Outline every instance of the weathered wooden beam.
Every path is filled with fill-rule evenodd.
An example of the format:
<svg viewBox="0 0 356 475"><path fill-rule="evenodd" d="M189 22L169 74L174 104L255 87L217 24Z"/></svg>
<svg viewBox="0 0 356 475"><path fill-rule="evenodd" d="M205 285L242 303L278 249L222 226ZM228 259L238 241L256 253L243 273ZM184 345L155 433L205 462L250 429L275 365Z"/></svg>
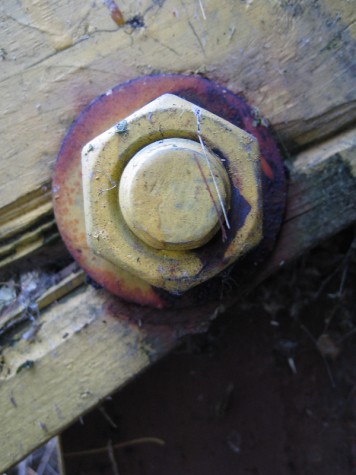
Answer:
<svg viewBox="0 0 356 475"><path fill-rule="evenodd" d="M51 186L47 184L22 197L15 202L1 209L0 220L0 268L5 266L33 252L59 236L56 227L54 219L51 201Z"/></svg>
<svg viewBox="0 0 356 475"><path fill-rule="evenodd" d="M0 411L2 420L0 465L3 470L62 429L81 414L86 412L118 387L124 384L156 358L172 347L174 340L173 336L151 335L122 319L115 318L107 314L105 306L108 297L105 293L83 288L81 292L62 303L58 303L42 315L40 319L41 328L36 341L30 343L19 334L14 338L19 338L15 345L3 351L1 370L1 396Z"/></svg>
<svg viewBox="0 0 356 475"><path fill-rule="evenodd" d="M277 245L264 270L261 274L261 278L304 253L308 250L352 223L356 221L356 130L354 129L301 153L287 163L289 176L288 199L285 217Z"/></svg>
<svg viewBox="0 0 356 475"><path fill-rule="evenodd" d="M0 436L0 471L14 463L96 405L177 344L179 336L174 328L145 325L144 315L149 310L137 306L135 312L142 314L142 326L132 324L128 318L129 307L121 302L113 310L111 297L104 291L82 286L78 291L72 292L48 308L43 310L36 323L40 327L32 340L26 337L33 324L30 320L24 327L17 328L16 332L4 331L0 363L0 412L2 419L2 428ZM251 283L251 287L274 271L333 233L356 221L356 131L351 131L300 154L289 163L289 194L286 215L281 233L274 253L256 281ZM65 294L64 290L68 284L81 276L76 272L44 293L37 301L47 304ZM222 308L210 309L208 317L220 312ZM19 314L13 315L5 321L8 326Z"/></svg>
<svg viewBox="0 0 356 475"><path fill-rule="evenodd" d="M233 0L205 0L199 2L143 0L139 2L120 2L125 25L117 25L103 2L89 3L85 0L78 0L74 9L65 0L15 3L11 0L4 0L0 7L0 77L2 100L0 104L0 132L2 139L2 155L0 163L0 266L5 265L31 252L56 236L50 205L50 182L53 164L66 130L83 106L96 96L116 84L143 74L160 72L201 73L236 92L242 92L250 104L254 105L270 122L289 150L294 150L332 135L354 122L356 117L354 69L355 31L355 11L352 2L334 2L330 0L290 2L237 2Z"/></svg>
<svg viewBox="0 0 356 475"><path fill-rule="evenodd" d="M258 113L268 117L280 139L291 153L331 137L335 138L290 160L290 184L286 219L274 254L261 272L259 280L327 237L356 220L355 201L355 132L334 136L354 123L356 91L354 78L355 12L352 2L334 2L330 0L290 2L238 2L231 0L193 2L144 0L140 2L120 2L124 24L117 25L104 4L78 0L74 9L65 0L36 2L4 0L0 7L0 57L2 157L0 161L0 267L7 265L43 246L57 237L50 198L50 181L54 160L66 130L79 111L94 97L116 84L143 74L159 72L201 73L237 92L242 92ZM83 281L83 272L68 275L36 297L35 303L42 312L34 324L23 307L16 305L0 318L0 333L5 343L0 354L0 412L2 423L0 438L0 471L4 469L62 429L175 345L177 337L174 332L146 326L140 328L127 321L125 305L116 309L118 320L108 306L111 300L105 292L85 287L73 292Z"/></svg>

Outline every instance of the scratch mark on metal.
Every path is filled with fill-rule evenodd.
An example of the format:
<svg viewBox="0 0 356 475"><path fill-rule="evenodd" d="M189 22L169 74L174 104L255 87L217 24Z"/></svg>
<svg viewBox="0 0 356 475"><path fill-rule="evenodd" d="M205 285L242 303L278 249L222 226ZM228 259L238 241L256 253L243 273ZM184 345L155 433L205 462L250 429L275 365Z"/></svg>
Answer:
<svg viewBox="0 0 356 475"><path fill-rule="evenodd" d="M211 165L206 149L204 142L201 135L201 109L194 107L193 110L197 120L197 133L199 140L201 146L208 166L214 184L219 200L220 204L224 217L226 224L228 229L230 229L230 224L227 215L225 207L222 199L221 194L216 181Z"/></svg>
<svg viewBox="0 0 356 475"><path fill-rule="evenodd" d="M213 195L200 163L195 153L194 155L193 153L194 159L198 167L201 174L207 190L208 192L217 214L222 234L222 238L223 242L225 242L227 238L226 232L216 203Z"/></svg>

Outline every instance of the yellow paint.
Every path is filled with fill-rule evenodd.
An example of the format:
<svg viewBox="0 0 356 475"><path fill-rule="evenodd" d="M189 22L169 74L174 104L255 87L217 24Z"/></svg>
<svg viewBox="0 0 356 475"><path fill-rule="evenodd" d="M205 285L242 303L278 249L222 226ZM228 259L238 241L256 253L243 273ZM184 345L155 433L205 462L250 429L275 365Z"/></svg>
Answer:
<svg viewBox="0 0 356 475"><path fill-rule="evenodd" d="M0 444L0 473L5 472L12 465L85 414L112 393L127 384L137 373L174 346L174 338L151 337L151 346L147 346L147 329L155 330L155 326L145 325L140 328L124 323L129 309L125 303L115 316L110 315L108 293L88 286L81 291L73 292L52 307L42 311L36 324L42 324L35 339L30 342L22 337L31 327L20 328L17 334L11 336L0 357L0 407L1 421ZM324 203L324 209L335 208L334 198L336 190L342 190L339 172L340 163L335 165L334 154L353 156L351 164L355 170L356 161L354 133L348 132L339 136L336 142L317 145L320 152L316 148L298 155L292 165L290 188L293 199L288 207L284 225L274 255L258 277L258 281L279 270L282 262L287 262L306 251L305 239L308 235L308 249L330 233L330 224L338 229L351 224L350 203L347 196L341 193L342 201L348 208L349 221L344 221L344 210L329 217L316 219L317 234L310 233L310 228L302 226L307 215L315 215L315 208L305 205L312 202L317 189ZM320 181L320 163L317 156L325 156L322 169L335 168L335 183ZM73 290L73 282L63 283L40 298L41 302L64 293L66 287ZM17 368L27 360L35 361L33 366L16 374ZM205 310L211 321L214 308ZM306 187L305 178L306 169L310 178ZM332 155L326 151L330 146L332 150ZM169 312L166 316L168 322L171 315ZM77 274L70 279L78 279ZM146 312L142 309L143 319Z"/></svg>
<svg viewBox="0 0 356 475"><path fill-rule="evenodd" d="M41 313L37 323L41 325L34 341L28 341L21 336L30 329L24 327L13 337L17 343L2 349L0 371L0 412L1 416L0 451L0 473L68 426L75 419L97 405L109 394L121 386L139 372L150 364L151 358L156 358L156 352L163 355L174 343L174 339L167 335L163 338L151 338L142 330L110 314L107 309L108 294L88 288L66 300ZM19 372L18 368L27 361L32 362Z"/></svg>
<svg viewBox="0 0 356 475"><path fill-rule="evenodd" d="M219 117L189 102L171 94L165 94L137 111L122 122L90 141L83 149L82 158L83 190L85 218L88 244L95 253L116 265L118 269L123 268L153 285L174 292L182 292L211 278L258 244L262 236L262 204L260 174L259 151L256 139L244 131ZM182 139L196 142L194 148L202 160L205 155L204 151L216 147L229 162L228 172L231 185L238 184L238 191L250 205L250 210L242 227L233 235L227 230L230 243L221 260L209 266L204 265L193 250L187 249L176 250L163 250L153 247L137 237L139 224L131 222L135 216L135 208L125 213L136 233L130 230L118 205L117 188L125 168L132 158L147 145L168 138L173 140ZM206 239L213 233L216 223L214 219L206 224L196 218L198 230L198 242L203 233ZM176 179L187 181L182 187L188 191L192 184L182 169ZM156 233L155 243L160 242L159 227L149 222L147 231ZM139 220L145 225L149 217L144 215L149 206L138 212ZM171 203L175 202L174 190L168 189L164 192ZM198 110L201 137L204 149L198 140ZM125 186L120 196L126 207L123 195L130 192ZM203 201L203 206L211 206L207 196ZM222 171L218 182L227 181ZM198 164L194 175L199 176ZM225 185L225 197L229 194ZM146 242L149 234L145 229ZM129 209L132 204L129 197ZM195 168L192 161L190 168Z"/></svg>
<svg viewBox="0 0 356 475"><path fill-rule="evenodd" d="M219 199L219 194L222 199L225 209L229 209L228 200L230 193L229 179L225 170L220 161L212 152L207 152L207 158L199 143L186 139L165 139L146 146L135 155L125 168L120 181L119 192L119 203L125 221L131 230L141 239L149 245L157 249L186 250L199 247L209 241L219 228L219 221L224 219ZM219 190L218 194L211 176L209 164L214 174L216 184Z"/></svg>
<svg viewBox="0 0 356 475"><path fill-rule="evenodd" d="M7 238L7 231L17 233L47 216L51 206L49 193L43 193L45 206L31 199L31 210L23 205L34 192L50 181L54 159L69 125L86 103L115 84L152 71L192 73L200 70L210 78L235 91L239 91L267 117L280 137L288 143L308 144L322 141L323 137L332 136L355 118L350 92L354 90L354 79L347 49L351 44L349 34L354 37L355 8L352 1L319 0L317 15L312 2L304 2L304 15L295 16L285 6L287 2L254 2L248 10L245 3L234 0L203 0L206 21L194 2L165 1L162 6L149 0L122 3L124 16L129 19L139 12L144 14L145 28L135 30L128 26L116 28L106 7L100 2L76 1L75 6L66 0L26 2L2 0L4 22L0 32L0 45L6 52L0 71L2 98L0 120L2 143L2 158L0 164L0 236ZM82 415L100 400L132 378L138 367L147 365L140 348L134 350L125 330L120 330L119 321L107 325L104 310L98 323L91 321L91 313L100 303L101 295L89 288L81 297L71 295L66 301L49 312L38 342L20 346L21 362L30 358L33 345L45 345L47 354L27 373L23 372L2 383L0 394L1 434L0 467L1 472ZM283 242L290 244L306 208L296 204L295 218L288 223L290 229ZM73 47L57 52L58 44L53 38L66 34L73 38ZM95 398L82 400L79 396L84 381L95 390ZM10 366L16 359L17 346L6 350L5 356ZM286 256L277 253L273 265L273 271ZM338 31L342 31L341 42L331 49L338 37ZM38 425L42 421L47 425L49 435ZM304 250L299 243L293 256ZM351 149L352 163L355 171L355 153ZM17 402L17 408L10 402L14 396ZM78 313L83 323L78 325Z"/></svg>
<svg viewBox="0 0 356 475"><path fill-rule="evenodd" d="M75 8L66 0L51 1L47 0L25 1L2 0L1 5L4 21L0 33L0 75L2 96L0 116L0 128L2 140L2 157L0 163L0 210L3 217L8 205L15 208L25 221L25 209L16 207L19 202L50 181L55 158L66 131L81 109L92 99L118 83L152 72L200 72L234 91L241 91L250 103L258 107L263 115L271 122L280 139L286 143L303 144L304 149L309 142L319 143L356 119L352 100L355 79L352 73L352 40L355 36L355 9L352 1L318 0L318 15L312 2L301 5L275 1L246 3L233 0L203 0L204 18L197 2L188 2L143 0L119 3L125 20L138 14L143 15L145 27L135 29L128 25L118 28L103 2L76 1ZM39 222L43 219L44 209L36 210ZM0 219L0 237L7 223ZM15 224L23 225L19 219Z"/></svg>

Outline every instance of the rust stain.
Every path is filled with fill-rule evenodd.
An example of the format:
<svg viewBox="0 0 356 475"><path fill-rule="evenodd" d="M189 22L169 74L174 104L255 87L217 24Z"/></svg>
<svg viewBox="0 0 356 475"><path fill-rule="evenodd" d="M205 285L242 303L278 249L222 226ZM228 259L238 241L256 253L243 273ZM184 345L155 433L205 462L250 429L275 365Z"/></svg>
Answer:
<svg viewBox="0 0 356 475"><path fill-rule="evenodd" d="M263 259L271 250L279 229L284 211L286 191L285 175L281 155L272 135L265 126L256 127L251 109L243 99L211 81L198 76L173 75L170 74L138 78L112 88L109 95L103 94L97 98L84 109L68 132L58 156L53 181L53 203L58 226L66 245L79 264L94 280L121 299L156 308L171 307L172 315L167 317L165 310L161 317L177 320L172 316L176 312L183 318L179 308L198 307L219 305L223 277L219 276L179 296L175 296L147 284L127 273L122 273L101 258L93 255L86 242L81 183L81 165L80 160L81 148L92 139L149 102L166 93L175 94L225 119L256 137L259 143L261 155L263 198L263 220L264 236L261 245L249 254L249 258L237 264L231 274L231 278L241 283L241 292L252 267L256 273L258 267L250 265ZM233 226L241 226L244 215L248 210L248 203L244 203L243 197L236 196L239 213L232 221ZM229 239L222 245L220 237L213 253L215 259L223 259L224 253L229 243ZM204 259L205 246L200 250L199 258ZM240 290L234 287L233 298L237 298ZM75 221L76 233L70 226Z"/></svg>
<svg viewBox="0 0 356 475"><path fill-rule="evenodd" d="M115 23L119 26L124 26L125 22L123 15L121 11L114 0L103 0L104 5L107 7L110 12L111 17Z"/></svg>
<svg viewBox="0 0 356 475"><path fill-rule="evenodd" d="M273 180L274 177L273 172L270 166L264 157L262 157L261 160L261 165L263 174L269 178L271 180Z"/></svg>

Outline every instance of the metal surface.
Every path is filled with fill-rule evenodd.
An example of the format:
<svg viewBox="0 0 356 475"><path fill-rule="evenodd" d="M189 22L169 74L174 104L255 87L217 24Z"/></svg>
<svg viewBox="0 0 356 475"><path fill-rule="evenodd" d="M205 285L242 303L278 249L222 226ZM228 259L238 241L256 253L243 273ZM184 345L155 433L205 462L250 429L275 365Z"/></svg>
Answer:
<svg viewBox="0 0 356 475"><path fill-rule="evenodd" d="M83 149L82 162L84 206L87 240L93 252L114 264L119 270L124 269L154 286L174 294L184 292L212 278L258 244L262 237L262 205L259 152L256 138L221 118L189 102L171 94L164 94L125 119L125 133L118 133L116 125L91 140ZM215 174L217 175L221 190L229 209L229 223L224 224L213 195ZM164 230L173 233L173 245L183 245L184 249L156 249L163 244L157 240ZM203 170L206 150L215 162L213 175L206 164ZM216 230L216 217L220 219L221 231L211 239L211 231ZM189 237L197 231L197 241L189 250ZM212 216L213 229L204 230L206 225L210 226L206 213ZM145 241L132 232L132 228L140 233L143 228ZM128 199L132 199L134 189L134 197L128 213ZM119 201L117 188L124 190ZM126 216L131 223L131 228L126 224ZM152 247L152 234L157 236ZM198 189L203 197L197 200ZM147 151L147 144L151 145L150 152ZM147 168L146 157L151 165ZM177 194L178 188L185 187ZM162 143L163 139L171 141Z"/></svg>
<svg viewBox="0 0 356 475"><path fill-rule="evenodd" d="M119 205L126 224L137 237L153 248L178 251L194 249L203 246L215 235L219 228L219 223L224 219L222 207L228 211L230 204L231 188L227 173L219 158L210 151L206 151L207 159L199 143L188 139L175 138L161 140L148 145L139 151L127 164L120 179L119 190ZM211 175L213 175L216 183L212 183Z"/></svg>
<svg viewBox="0 0 356 475"><path fill-rule="evenodd" d="M176 75L161 75L140 78L118 86L96 99L82 112L69 131L64 141L57 160L53 183L54 208L58 225L63 238L73 256L92 278L111 292L126 300L158 308L171 307L174 315L174 308L193 306L210 306L215 309L223 299L226 305L229 299L235 300L239 293L235 291L231 297L227 296L226 283L231 277L239 290L243 291L245 279L253 278L258 263L262 261L273 247L282 218L285 202L285 178L281 157L274 139L257 112L245 103L242 99L218 85L200 77ZM87 245L85 232L83 202L81 187L81 175L80 156L82 147L93 138L164 93L172 93L219 116L256 137L260 147L261 155L263 210L263 238L260 244L241 261L213 279L186 292L180 296L174 296L165 291L152 286L123 269L118 272L115 266L107 261L93 254ZM221 241L214 248L209 250L218 260ZM204 250L200 256L204 260ZM163 311L160 317L166 318ZM156 315L153 319L162 319ZM175 321L171 314L170 320ZM238 220L238 214L233 219Z"/></svg>

